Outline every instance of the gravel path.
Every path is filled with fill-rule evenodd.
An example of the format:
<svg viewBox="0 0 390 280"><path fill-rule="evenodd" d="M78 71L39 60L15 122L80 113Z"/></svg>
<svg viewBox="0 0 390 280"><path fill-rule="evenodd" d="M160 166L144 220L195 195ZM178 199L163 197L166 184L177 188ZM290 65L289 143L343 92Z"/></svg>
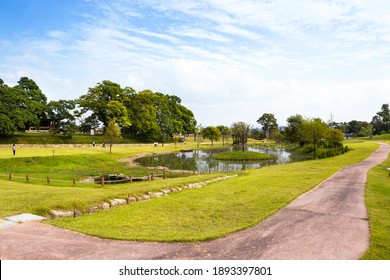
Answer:
<svg viewBox="0 0 390 280"><path fill-rule="evenodd" d="M368 158L361 162L347 167L338 172L311 191L302 195L286 207L261 223L253 227L213 241L194 243L169 243L135 242L108 240L101 239L88 236L36 222L30 222L8 227L0 228L0 259L81 259L85 260L90 259L100 260L105 259L159 259L242 259L313 259L317 260L328 259L357 259L361 257L369 245L369 226L367 212L364 201L365 183L368 170L387 159L390 150L390 146L382 143L380 148Z"/></svg>

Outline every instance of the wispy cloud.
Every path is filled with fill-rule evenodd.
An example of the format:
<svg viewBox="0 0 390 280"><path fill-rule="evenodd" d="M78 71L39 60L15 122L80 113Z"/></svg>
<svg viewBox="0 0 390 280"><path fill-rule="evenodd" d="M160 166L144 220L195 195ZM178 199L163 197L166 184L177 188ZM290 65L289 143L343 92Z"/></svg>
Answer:
<svg viewBox="0 0 390 280"><path fill-rule="evenodd" d="M0 67L0 76L13 81L18 80L21 74L34 78L44 89L49 98L74 98L86 92L88 88L105 79L110 79L121 84L140 90L147 88L180 96L185 104L194 111L198 120L204 124L229 124L234 121L243 120L253 123L263 112L274 112L282 122L289 116L300 112L304 115L326 117L332 112L343 120L360 117L352 115L351 111L356 111L366 120L380 107L381 103L389 102L386 93L390 83L385 78L389 69L390 43L388 11L390 11L390 2L377 0L368 2L361 0L326 1L300 0L282 1L234 0L165 0L134 0L100 1L91 0L87 2L89 9L80 11L83 21L70 23L65 29L56 28L43 34L28 36L17 42L11 42L6 38L0 38L0 48L4 50ZM373 90L378 95L377 102L370 102Z"/></svg>

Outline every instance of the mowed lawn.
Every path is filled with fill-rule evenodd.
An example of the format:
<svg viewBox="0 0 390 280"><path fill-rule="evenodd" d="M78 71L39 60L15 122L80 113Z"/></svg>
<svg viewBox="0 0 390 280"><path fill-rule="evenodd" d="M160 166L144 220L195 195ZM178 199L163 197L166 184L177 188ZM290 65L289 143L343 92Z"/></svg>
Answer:
<svg viewBox="0 0 390 280"><path fill-rule="evenodd" d="M373 259L390 260L390 178L388 168L390 168L390 155L387 161L371 169L368 174L368 182L366 188L366 204L368 209L371 233L370 240L370 248L363 257L363 259Z"/></svg>
<svg viewBox="0 0 390 280"><path fill-rule="evenodd" d="M244 172L239 177L210 184L200 189L185 190L180 193L171 194L166 197L119 207L92 215L86 215L78 218L55 220L48 223L87 234L105 238L146 241L165 241L169 242L180 241L189 242L193 241L214 239L252 226L276 212L301 194L311 189L330 176L345 166L358 162L369 156L379 146L374 143L367 142L363 143L348 143L352 151L342 155L332 158L265 167Z"/></svg>
<svg viewBox="0 0 390 280"><path fill-rule="evenodd" d="M144 176L146 171L146 168L130 169L127 162L122 160L140 154L148 154L180 151L180 149L196 148L196 144L191 142L187 144L169 145L160 146L157 148L151 144L147 145L134 145L130 146L118 145L114 145L112 149L112 153L109 153L109 148L93 147L67 147L55 148L51 147L43 148L36 148L18 147L15 156L12 155L11 147L0 147L0 176L7 178L10 172L15 177L29 175L36 178L45 178L48 176L54 180L67 180L68 183L63 185L71 185L72 179L81 179L90 176L96 176L109 173L124 173L127 175ZM209 148L211 145L202 145L203 148ZM15 181L23 182L23 179ZM135 174L130 172L136 172Z"/></svg>

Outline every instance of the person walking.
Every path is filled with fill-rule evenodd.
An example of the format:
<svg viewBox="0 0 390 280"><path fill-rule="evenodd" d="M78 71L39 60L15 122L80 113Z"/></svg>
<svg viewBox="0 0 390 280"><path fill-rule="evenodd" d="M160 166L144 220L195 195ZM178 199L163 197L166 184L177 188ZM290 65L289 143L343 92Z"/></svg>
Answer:
<svg viewBox="0 0 390 280"><path fill-rule="evenodd" d="M15 157L16 152L16 148L15 144L12 145L13 154Z"/></svg>

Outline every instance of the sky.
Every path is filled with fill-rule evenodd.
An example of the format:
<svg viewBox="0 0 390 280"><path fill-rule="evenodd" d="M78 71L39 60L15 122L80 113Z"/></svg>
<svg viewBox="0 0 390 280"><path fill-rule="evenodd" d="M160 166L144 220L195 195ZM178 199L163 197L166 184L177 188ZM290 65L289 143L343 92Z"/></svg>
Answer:
<svg viewBox="0 0 390 280"><path fill-rule="evenodd" d="M352 120L371 121L382 105L390 101L390 1L382 0L163 0L0 0L0 78L11 87L23 76L35 81L49 100L74 99L84 94L98 83L107 80L142 91L146 89L180 97L183 105L193 112L199 124L203 126L229 125L242 120L256 127L258 118L265 113L272 113L280 125L285 125L288 117L299 114L307 118L321 118L325 121L348 122Z"/></svg>

